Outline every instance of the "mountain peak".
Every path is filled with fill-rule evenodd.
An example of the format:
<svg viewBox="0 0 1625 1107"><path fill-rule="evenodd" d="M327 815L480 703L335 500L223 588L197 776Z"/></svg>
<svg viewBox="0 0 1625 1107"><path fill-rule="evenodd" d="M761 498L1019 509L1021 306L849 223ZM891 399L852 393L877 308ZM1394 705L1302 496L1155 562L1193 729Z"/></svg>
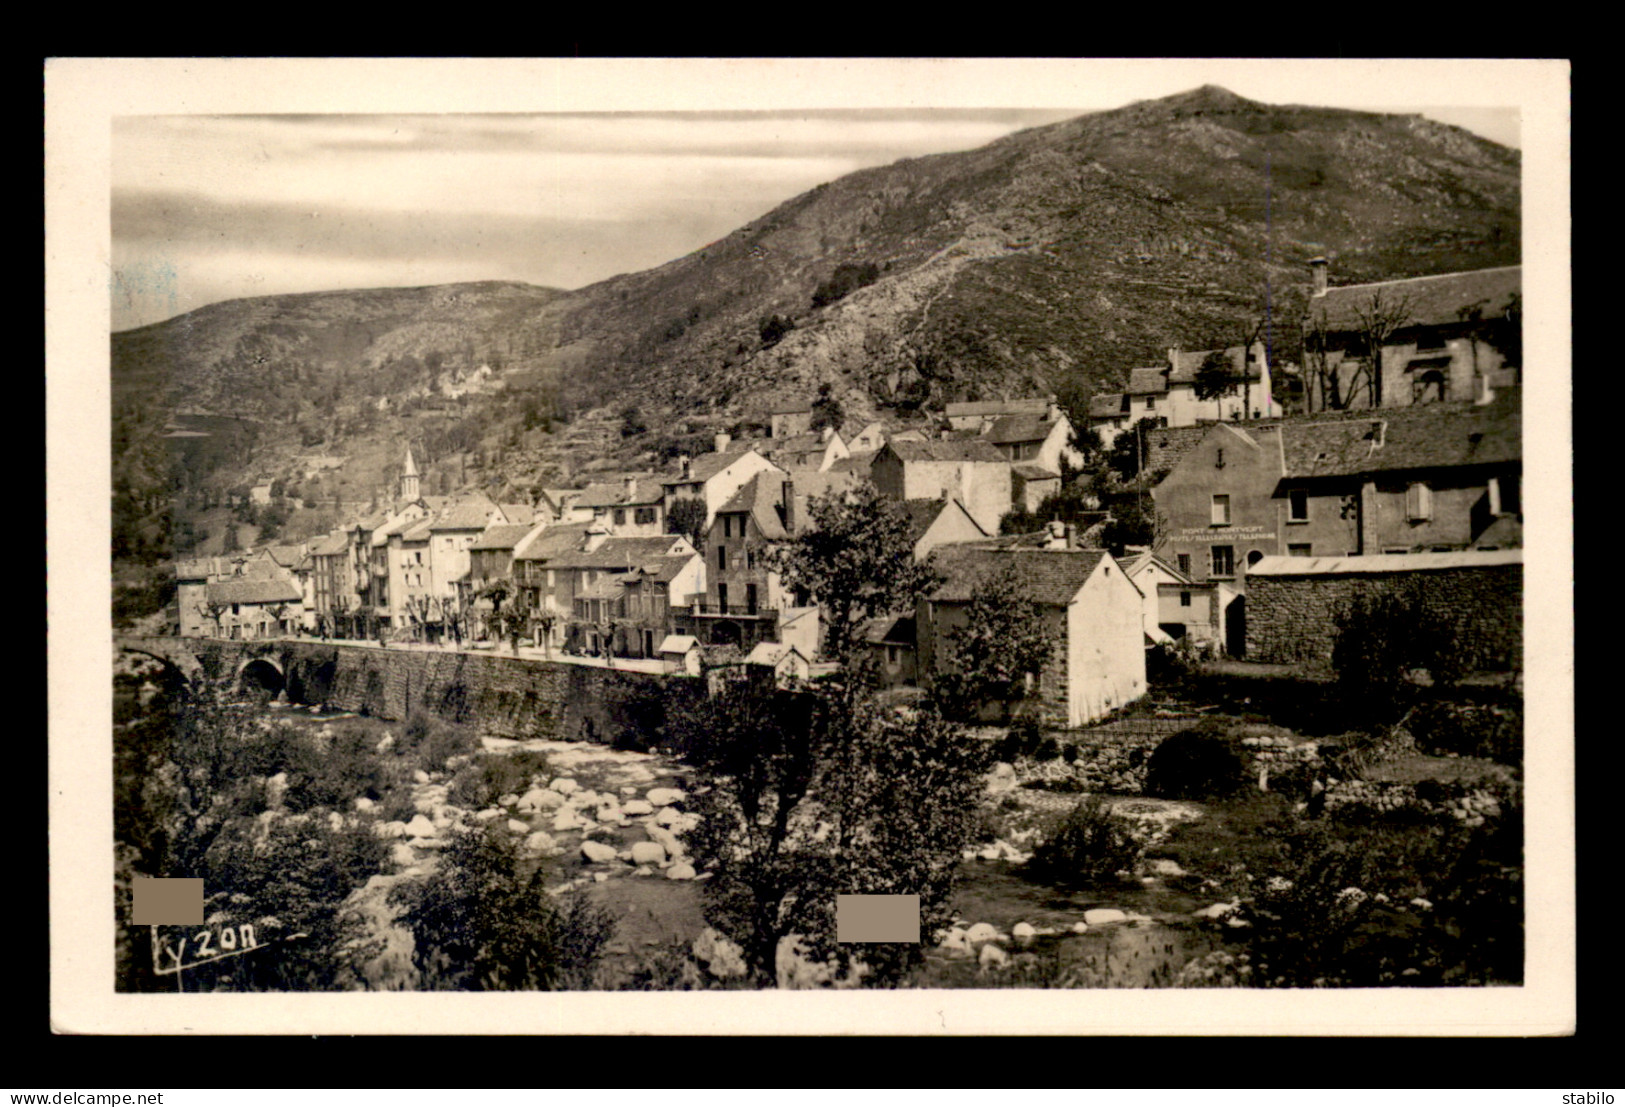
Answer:
<svg viewBox="0 0 1625 1107"><path fill-rule="evenodd" d="M1261 107L1258 103L1244 98L1220 86L1208 84L1190 91L1173 95L1154 102L1188 110L1229 110Z"/></svg>

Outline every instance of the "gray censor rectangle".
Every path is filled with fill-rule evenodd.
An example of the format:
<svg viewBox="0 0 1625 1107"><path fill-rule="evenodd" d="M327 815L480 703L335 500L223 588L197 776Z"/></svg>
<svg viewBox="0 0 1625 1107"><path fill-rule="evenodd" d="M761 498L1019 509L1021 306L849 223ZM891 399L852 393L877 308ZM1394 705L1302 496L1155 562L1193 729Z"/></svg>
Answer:
<svg viewBox="0 0 1625 1107"><path fill-rule="evenodd" d="M916 894L903 895L837 895L837 941L841 943L894 942L918 943L920 939L920 897Z"/></svg>
<svg viewBox="0 0 1625 1107"><path fill-rule="evenodd" d="M204 922L204 887L202 878L133 878L132 883L132 922L138 925L196 925Z"/></svg>

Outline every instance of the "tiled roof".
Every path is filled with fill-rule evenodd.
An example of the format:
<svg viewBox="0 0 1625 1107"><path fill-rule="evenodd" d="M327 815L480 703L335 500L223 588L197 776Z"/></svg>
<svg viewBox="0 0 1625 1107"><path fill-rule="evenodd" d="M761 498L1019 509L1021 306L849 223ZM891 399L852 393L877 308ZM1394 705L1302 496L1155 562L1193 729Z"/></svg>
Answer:
<svg viewBox="0 0 1625 1107"><path fill-rule="evenodd" d="M831 465L828 472L854 474L866 477L878 450L856 451L848 456L837 460Z"/></svg>
<svg viewBox="0 0 1625 1107"><path fill-rule="evenodd" d="M1369 411L1364 418L1282 423L1285 476L1299 478L1337 476L1521 461L1521 412L1516 390L1508 390L1489 405L1436 404Z"/></svg>
<svg viewBox="0 0 1625 1107"><path fill-rule="evenodd" d="M651 475L635 477L632 492L628 494L625 480L591 483L575 505L586 508L597 508L619 506L646 505L661 502L664 497L664 490L659 479Z"/></svg>
<svg viewBox="0 0 1625 1107"><path fill-rule="evenodd" d="M1127 393L1131 395L1163 394L1168 390L1167 371L1164 367L1131 368Z"/></svg>
<svg viewBox="0 0 1625 1107"><path fill-rule="evenodd" d="M1369 305L1373 296L1380 295L1385 305L1407 304L1410 310L1407 325L1435 326L1460 322L1476 309L1484 319L1500 317L1521 290L1521 266L1506 267L1329 288L1324 296L1310 301L1312 317L1324 319L1329 331L1358 329L1358 310Z"/></svg>
<svg viewBox="0 0 1625 1107"><path fill-rule="evenodd" d="M812 405L810 401L784 401L769 408L769 414L789 414L808 413L812 411Z"/></svg>
<svg viewBox="0 0 1625 1107"><path fill-rule="evenodd" d="M663 637L656 652L661 654L672 653L684 654L698 646L698 641L694 636L671 634Z"/></svg>
<svg viewBox="0 0 1625 1107"><path fill-rule="evenodd" d="M521 503L504 503L499 505L502 513L510 524L528 524L534 521L534 510L529 504Z"/></svg>
<svg viewBox="0 0 1625 1107"><path fill-rule="evenodd" d="M805 657L795 645L781 642L764 640L757 643L744 659L746 664L776 666L789 655L793 653L806 661Z"/></svg>
<svg viewBox="0 0 1625 1107"><path fill-rule="evenodd" d="M1116 417L1127 413L1128 407L1125 393L1112 393L1095 395L1090 398L1088 412L1091 417L1104 418Z"/></svg>
<svg viewBox="0 0 1625 1107"><path fill-rule="evenodd" d="M688 566L699 555L695 553L680 553L643 561L632 567L635 573L660 583L669 583Z"/></svg>
<svg viewBox="0 0 1625 1107"><path fill-rule="evenodd" d="M1384 573L1523 564L1523 549L1498 550L1467 550L1410 554L1327 557L1267 556L1248 568L1247 576L1300 576L1307 575Z"/></svg>
<svg viewBox="0 0 1625 1107"><path fill-rule="evenodd" d="M587 536L590 523L575 523L551 526L538 530L529 538L516 545L514 555L515 560L527 560L548 561L577 550Z"/></svg>
<svg viewBox="0 0 1625 1107"><path fill-rule="evenodd" d="M1016 414L1041 415L1046 411L1051 400L1046 398L1027 398L1014 400L964 402L946 404L947 417L999 416Z"/></svg>
<svg viewBox="0 0 1625 1107"><path fill-rule="evenodd" d="M300 589L291 581L272 579L233 579L209 582L206 586L206 597L211 604L297 602L303 597Z"/></svg>
<svg viewBox="0 0 1625 1107"><path fill-rule="evenodd" d="M517 524L493 524L474 540L470 547L471 550L511 550L533 528L533 524L521 523Z"/></svg>
<svg viewBox="0 0 1625 1107"><path fill-rule="evenodd" d="M1012 465L1012 473L1028 482L1050 480L1060 480L1060 474L1053 472L1033 463L1021 463Z"/></svg>
<svg viewBox="0 0 1625 1107"><path fill-rule="evenodd" d="M1013 569L1022 594L1031 601L1054 606L1065 606L1072 601L1107 552L1099 549L1065 550L1013 549L990 549L979 543L939 547L933 554L934 563L947 579L929 598L936 601L968 601L981 591L989 579L1007 569Z"/></svg>
<svg viewBox="0 0 1625 1107"><path fill-rule="evenodd" d="M402 542L416 542L428 540L434 527L434 520L430 518L425 518L412 525L401 534Z"/></svg>
<svg viewBox="0 0 1625 1107"><path fill-rule="evenodd" d="M329 556L345 553L348 548L348 538L344 532L333 532L319 537L311 542L310 553L312 557Z"/></svg>
<svg viewBox="0 0 1625 1107"><path fill-rule="evenodd" d="M272 545L265 548L265 552L278 564L286 568L291 567L298 563L303 553L298 545Z"/></svg>
<svg viewBox="0 0 1625 1107"><path fill-rule="evenodd" d="M904 461L960 461L1001 463L1007 461L989 441L979 437L965 440L940 440L917 442L899 442L894 439L880 452L891 450Z"/></svg>
<svg viewBox="0 0 1625 1107"><path fill-rule="evenodd" d="M911 616L883 616L869 621L865 626L863 631L864 639L870 643L915 646L917 639L915 618Z"/></svg>
<svg viewBox="0 0 1625 1107"><path fill-rule="evenodd" d="M768 439L767 444L776 452L799 453L814 452L821 452L828 447L830 440L819 433L810 433L777 439Z"/></svg>
<svg viewBox="0 0 1625 1107"><path fill-rule="evenodd" d="M1047 438L1058 420L1046 420L1040 415L1009 415L997 418L985 434L988 439L998 445L1042 441Z"/></svg>

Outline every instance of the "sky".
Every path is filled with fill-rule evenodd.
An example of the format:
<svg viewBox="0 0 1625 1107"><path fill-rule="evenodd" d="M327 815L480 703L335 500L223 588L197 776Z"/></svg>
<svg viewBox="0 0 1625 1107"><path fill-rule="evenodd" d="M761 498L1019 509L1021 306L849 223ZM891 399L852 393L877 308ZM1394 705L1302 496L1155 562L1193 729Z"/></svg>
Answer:
<svg viewBox="0 0 1625 1107"><path fill-rule="evenodd" d="M539 99L570 111L469 111L485 102L442 86L439 100L396 88L389 96L333 94L319 100L275 94L221 97L217 110L122 113L111 120L111 328L144 325L227 298L293 292L511 279L566 289L657 265L703 247L805 190L859 169L926 154L969 149L1021 129L1216 82L1254 100L1424 113L1511 146L1521 146L1516 98L1439 70L1408 81L1389 71L1382 82L1335 80L1326 68L1307 81L1303 66L1112 63L1046 62L828 62L802 67L650 60L562 73L599 76L595 96L556 94ZM840 107L829 103L828 84L841 89Z"/></svg>

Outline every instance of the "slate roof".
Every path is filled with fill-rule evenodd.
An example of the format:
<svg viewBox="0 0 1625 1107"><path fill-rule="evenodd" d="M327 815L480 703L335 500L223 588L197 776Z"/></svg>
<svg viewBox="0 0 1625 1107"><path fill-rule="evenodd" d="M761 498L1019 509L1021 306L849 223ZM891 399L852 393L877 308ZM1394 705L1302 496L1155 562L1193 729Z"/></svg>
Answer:
<svg viewBox="0 0 1625 1107"><path fill-rule="evenodd" d="M576 507L597 508L620 506L645 505L662 502L664 497L663 482L652 475L635 477L632 494L627 494L626 480L591 483L576 502Z"/></svg>
<svg viewBox="0 0 1625 1107"><path fill-rule="evenodd" d="M685 477L679 474L661 479L661 483L667 486L678 484L704 482L730 466L752 451L751 447L747 446L721 453L713 452L700 455L691 460L689 476Z"/></svg>
<svg viewBox="0 0 1625 1107"><path fill-rule="evenodd" d="M316 537L310 544L309 553L311 557L330 556L344 553L348 547L347 535L343 532L332 532Z"/></svg>
<svg viewBox="0 0 1625 1107"><path fill-rule="evenodd" d="M1247 576L1302 576L1306 575L1384 573L1523 564L1523 549L1502 549L1498 550L1468 550L1391 555L1311 557L1267 556L1248 568Z"/></svg>
<svg viewBox="0 0 1625 1107"><path fill-rule="evenodd" d="M1164 367L1131 368L1127 393L1131 395L1161 394L1168 390L1167 371Z"/></svg>
<svg viewBox="0 0 1625 1107"><path fill-rule="evenodd" d="M1329 288L1324 296L1310 301L1310 310L1315 317L1324 319L1329 331L1358 329L1358 308L1369 304L1373 294L1380 294L1386 303L1410 302L1409 326L1434 326L1463 322L1464 313L1477 309L1485 319L1502 316L1516 295L1521 292L1521 266L1504 267Z"/></svg>
<svg viewBox="0 0 1625 1107"><path fill-rule="evenodd" d="M868 475L874 458L878 454L878 450L854 451L846 457L837 460L832 464L827 472L833 473L852 474L863 477Z"/></svg>
<svg viewBox="0 0 1625 1107"><path fill-rule="evenodd" d="M575 523L550 526L538 531L531 537L515 547L514 560L550 561L563 555L576 551L586 538L591 523Z"/></svg>
<svg viewBox="0 0 1625 1107"><path fill-rule="evenodd" d="M1009 444L1044 441L1059 420L1046 420L1040 415L1009 415L997 418L985 434L988 439L997 444Z"/></svg>
<svg viewBox="0 0 1625 1107"><path fill-rule="evenodd" d="M1168 379L1170 383L1194 384L1197 373L1208 356L1217 351L1211 350L1189 351L1176 350L1171 352ZM1232 369L1239 377L1245 364L1248 378L1256 381L1262 378L1262 365L1258 362L1246 363L1245 358L1247 351L1243 346L1226 347L1223 352L1229 357Z"/></svg>
<svg viewBox="0 0 1625 1107"><path fill-rule="evenodd" d="M429 530L434 531L461 530L484 530L489 523L496 506L489 501L481 502L476 501L456 505L449 508L431 522Z"/></svg>
<svg viewBox="0 0 1625 1107"><path fill-rule="evenodd" d="M416 542L428 540L434 527L434 520L430 518L425 518L411 525L401 533L402 542Z"/></svg>
<svg viewBox="0 0 1625 1107"><path fill-rule="evenodd" d="M1127 413L1128 407L1126 394L1120 393L1092 395L1089 401L1088 413L1091 417L1104 418L1113 418Z"/></svg>
<svg viewBox="0 0 1625 1107"><path fill-rule="evenodd" d="M914 442L892 440L881 452L891 450L904 461L959 461L1004 463L1006 459L992 444L981 437L971 439L957 440L941 440Z"/></svg>
<svg viewBox="0 0 1625 1107"><path fill-rule="evenodd" d="M769 414L785 414L808 413L812 411L812 402L803 400L801 401L785 401L769 408Z"/></svg>
<svg viewBox="0 0 1625 1107"><path fill-rule="evenodd" d="M535 519L535 512L531 505L524 503L504 503L499 505L501 512L510 524L531 524Z"/></svg>
<svg viewBox="0 0 1625 1107"><path fill-rule="evenodd" d="M754 476L719 508L717 514L747 512L753 519L762 537L770 539L782 539L788 537L780 512L782 500L782 480L765 472Z"/></svg>
<svg viewBox="0 0 1625 1107"><path fill-rule="evenodd" d="M948 418L963 417L1013 415L1011 414L1042 415L1053 400L1046 398L1025 398L1014 400L961 402L947 404L945 411Z"/></svg>
<svg viewBox="0 0 1625 1107"><path fill-rule="evenodd" d="M866 641L878 644L905 645L913 648L917 644L916 622L914 616L883 616L869 621L865 626L863 634Z"/></svg>
<svg viewBox="0 0 1625 1107"><path fill-rule="evenodd" d="M568 568L626 569L648 562L653 562L666 556L669 549L679 540L678 536L615 537L606 538L596 549L590 551L574 550L561 553L549 559L548 564L553 567Z"/></svg>
<svg viewBox="0 0 1625 1107"><path fill-rule="evenodd" d="M1026 481L1060 480L1060 474L1031 463L1021 463L1012 465L1012 473Z"/></svg>
<svg viewBox="0 0 1625 1107"><path fill-rule="evenodd" d="M492 524L471 543L470 550L511 550L533 528L533 524L521 523L517 524Z"/></svg>
<svg viewBox="0 0 1625 1107"><path fill-rule="evenodd" d="M270 545L265 548L265 552L278 564L286 568L292 567L297 564L303 555L303 551L296 545Z"/></svg>
<svg viewBox="0 0 1625 1107"><path fill-rule="evenodd" d="M299 588L291 581L272 579L232 579L209 582L206 586L206 595L209 603L262 603L297 602L303 598Z"/></svg>
<svg viewBox="0 0 1625 1107"><path fill-rule="evenodd" d="M643 561L633 566L634 574L661 583L669 583L691 563L698 553L680 553Z"/></svg>
<svg viewBox="0 0 1625 1107"><path fill-rule="evenodd" d="M662 639L656 652L661 654L672 653L684 654L698 646L698 641L694 636L686 635L668 634Z"/></svg>
<svg viewBox="0 0 1625 1107"><path fill-rule="evenodd" d="M1062 606L1069 604L1107 553L1102 549L1058 550L988 548L984 543L941 546L934 553L934 564L946 577L944 583L928 597L935 601L957 602L968 601L981 591L987 580L1009 568L1013 568L1022 593L1028 599L1045 605Z"/></svg>
<svg viewBox="0 0 1625 1107"><path fill-rule="evenodd" d="M1521 412L1516 390L1509 389L1489 405L1435 404L1370 411L1365 418L1281 424L1285 476L1297 479L1515 462L1521 460Z"/></svg>

